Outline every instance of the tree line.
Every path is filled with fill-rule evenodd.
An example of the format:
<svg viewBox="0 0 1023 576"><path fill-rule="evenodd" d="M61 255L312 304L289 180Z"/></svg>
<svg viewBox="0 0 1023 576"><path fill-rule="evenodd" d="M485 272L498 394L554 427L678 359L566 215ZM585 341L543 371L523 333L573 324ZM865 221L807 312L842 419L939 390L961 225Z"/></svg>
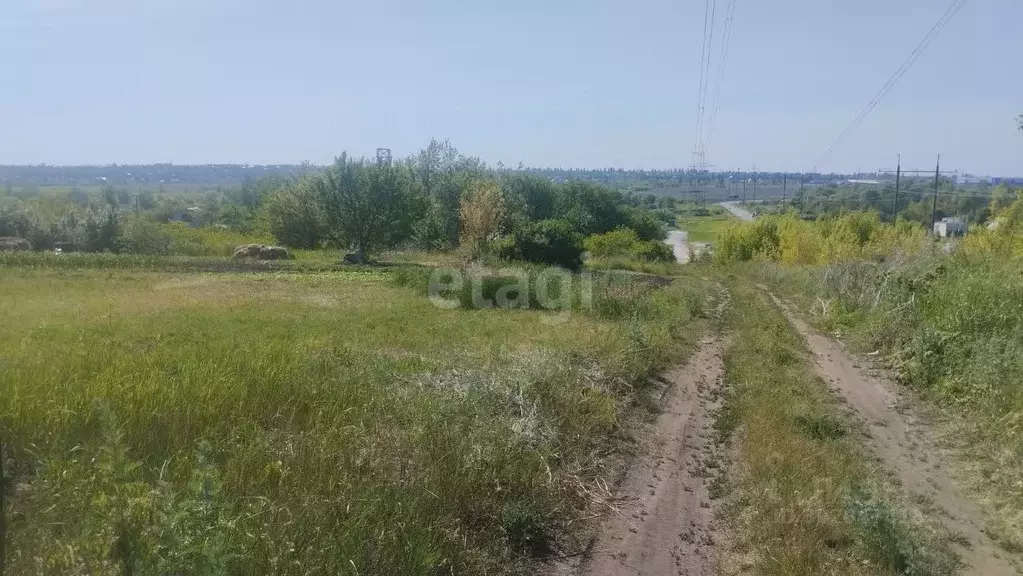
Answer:
<svg viewBox="0 0 1023 576"><path fill-rule="evenodd" d="M494 256L578 267L585 238L622 229L633 230L638 241L659 243L673 215L670 199L634 195L583 179L560 181L525 170L492 169L478 158L461 154L450 142L433 141L417 154L387 163L341 154L330 167L287 175L278 174L244 182L239 186L200 194L161 194L148 190L133 194L109 183L97 192L0 198L0 236L24 237L37 249L63 247L70 250L125 252L166 251L168 243L157 238L170 219L181 226L226 228L237 232L270 237L282 245L299 249L338 248L351 252L352 260L365 261L382 251L398 247L437 250L463 249L472 257ZM664 253L643 249L653 259Z"/></svg>

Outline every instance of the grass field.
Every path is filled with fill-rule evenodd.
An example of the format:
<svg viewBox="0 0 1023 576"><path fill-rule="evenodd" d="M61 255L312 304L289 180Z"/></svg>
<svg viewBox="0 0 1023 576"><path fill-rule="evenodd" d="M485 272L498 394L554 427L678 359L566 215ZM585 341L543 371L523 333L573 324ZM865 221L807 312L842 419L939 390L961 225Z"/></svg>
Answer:
<svg viewBox="0 0 1023 576"><path fill-rule="evenodd" d="M712 243L716 242L718 234L726 228L728 223L734 219L729 212L720 206L716 205L706 205L693 209L682 208L678 215L676 227L687 232L687 238L688 242Z"/></svg>
<svg viewBox="0 0 1023 576"><path fill-rule="evenodd" d="M416 290L397 286L390 268L323 271L200 272L100 255L86 266L71 266L36 255L44 265L7 260L0 275L0 388L0 421L8 494L7 559L9 574L507 574L527 571L532 556L556 549L558 536L588 506L587 485L614 475L611 456L622 448L623 431L649 375L682 358L700 335L709 292L697 275L684 276L665 289L619 284L595 288L594 300L615 306L596 306L553 322L550 312L531 310L441 310Z"/></svg>

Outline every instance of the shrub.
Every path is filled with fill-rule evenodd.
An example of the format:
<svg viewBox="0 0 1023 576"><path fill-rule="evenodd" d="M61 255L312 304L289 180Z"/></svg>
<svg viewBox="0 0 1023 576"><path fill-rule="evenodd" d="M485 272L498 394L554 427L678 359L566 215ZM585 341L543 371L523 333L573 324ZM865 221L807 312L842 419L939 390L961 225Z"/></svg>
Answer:
<svg viewBox="0 0 1023 576"><path fill-rule="evenodd" d="M662 242L641 240L636 231L630 228L619 228L608 233L591 235L584 240L584 247L591 257L603 259L623 257L627 257L646 262L671 262L675 260L673 251L670 247Z"/></svg>
<svg viewBox="0 0 1023 576"><path fill-rule="evenodd" d="M663 240L665 236L665 230L661 223L655 214L648 210L633 210L628 214L627 221L627 226L636 232L640 239L650 241Z"/></svg>
<svg viewBox="0 0 1023 576"><path fill-rule="evenodd" d="M590 235L584 241L584 248L593 258L606 258L628 254L632 251L633 247L639 240L637 233L629 228L619 228L607 233Z"/></svg>
<svg viewBox="0 0 1023 576"><path fill-rule="evenodd" d="M675 262L675 256L671 247L664 243L659 241L641 241L634 244L632 250L633 256L637 259L646 262Z"/></svg>
<svg viewBox="0 0 1023 576"><path fill-rule="evenodd" d="M137 218L131 218L124 224L121 235L117 241L119 252L130 254L159 255L169 254L171 250L172 240L162 225L147 219Z"/></svg>
<svg viewBox="0 0 1023 576"><path fill-rule="evenodd" d="M581 239L568 221L551 219L527 222L512 234L502 239L497 248L498 255L503 258L558 266L575 271L581 267L583 249Z"/></svg>
<svg viewBox="0 0 1023 576"><path fill-rule="evenodd" d="M290 248L307 249L314 249L320 246L323 233L323 218L316 200L311 194L308 186L295 186L272 193L264 203L268 227L270 232L279 243Z"/></svg>

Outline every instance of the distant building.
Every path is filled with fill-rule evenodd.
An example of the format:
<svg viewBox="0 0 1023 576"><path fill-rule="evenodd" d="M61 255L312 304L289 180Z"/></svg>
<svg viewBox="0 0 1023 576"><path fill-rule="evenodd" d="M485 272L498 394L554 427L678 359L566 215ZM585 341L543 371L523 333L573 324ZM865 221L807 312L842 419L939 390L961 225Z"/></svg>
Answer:
<svg viewBox="0 0 1023 576"><path fill-rule="evenodd" d="M1023 178L1013 178L992 177L990 180L990 184L996 186L1002 184L1009 186L1023 186Z"/></svg>
<svg viewBox="0 0 1023 576"><path fill-rule="evenodd" d="M961 236L966 234L968 226L966 221L960 218L943 218L941 221L934 224L934 234L940 237L944 237Z"/></svg>

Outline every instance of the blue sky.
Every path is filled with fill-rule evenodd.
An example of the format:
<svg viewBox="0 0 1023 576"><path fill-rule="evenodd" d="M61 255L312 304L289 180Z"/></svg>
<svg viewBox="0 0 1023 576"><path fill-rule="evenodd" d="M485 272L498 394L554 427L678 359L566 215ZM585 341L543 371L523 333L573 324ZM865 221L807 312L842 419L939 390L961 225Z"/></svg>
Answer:
<svg viewBox="0 0 1023 576"><path fill-rule="evenodd" d="M689 164L694 142L704 7L703 0L515 0L391 0L387 2L320 0L3 0L0 9L0 163L90 164L148 162L327 162L343 150L364 155L386 145L402 156L423 147L431 137L448 138L462 150L494 163L586 167L675 167ZM948 6L947 0L738 0L714 141L706 159L721 169L807 170L875 93ZM947 168L982 173L1023 175L1023 134L1015 129L1014 116L1023 112L1023 3L1018 0L970 0L899 85L820 169L867 170L891 167L900 151L908 167L931 167L938 152ZM719 26L713 50L718 52L725 0L717 0Z"/></svg>

